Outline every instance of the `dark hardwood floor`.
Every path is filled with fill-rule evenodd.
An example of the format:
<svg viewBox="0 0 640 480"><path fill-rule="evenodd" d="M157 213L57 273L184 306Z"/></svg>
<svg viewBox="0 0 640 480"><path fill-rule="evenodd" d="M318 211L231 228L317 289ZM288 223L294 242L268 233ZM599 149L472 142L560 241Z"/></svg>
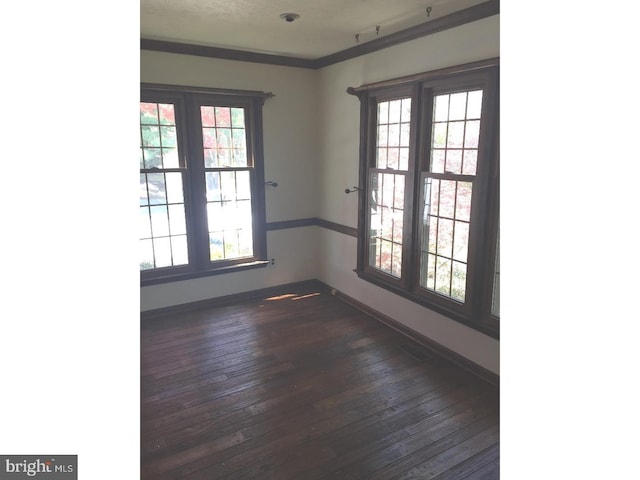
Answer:
<svg viewBox="0 0 640 480"><path fill-rule="evenodd" d="M499 479L499 389L435 355L391 329L322 290L305 287L266 299L142 320L141 327L141 479L220 479L224 480L254 479L337 479Z"/></svg>

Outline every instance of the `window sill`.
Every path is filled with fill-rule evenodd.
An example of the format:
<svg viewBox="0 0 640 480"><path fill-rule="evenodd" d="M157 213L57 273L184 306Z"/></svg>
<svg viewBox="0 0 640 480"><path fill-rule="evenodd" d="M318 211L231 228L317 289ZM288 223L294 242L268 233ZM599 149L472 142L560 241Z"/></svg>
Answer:
<svg viewBox="0 0 640 480"><path fill-rule="evenodd" d="M470 319L455 311L430 301L422 296L395 286L388 283L374 276L356 269L355 271L359 278L389 291L402 297L436 312L448 318L498 340L500 339L499 327L490 326L482 322Z"/></svg>
<svg viewBox="0 0 640 480"><path fill-rule="evenodd" d="M176 274L169 274L157 277L141 278L140 285L142 287L166 283L181 281L217 275L265 267L271 262L266 260L259 261L256 261L228 266L209 270L193 272L188 272Z"/></svg>

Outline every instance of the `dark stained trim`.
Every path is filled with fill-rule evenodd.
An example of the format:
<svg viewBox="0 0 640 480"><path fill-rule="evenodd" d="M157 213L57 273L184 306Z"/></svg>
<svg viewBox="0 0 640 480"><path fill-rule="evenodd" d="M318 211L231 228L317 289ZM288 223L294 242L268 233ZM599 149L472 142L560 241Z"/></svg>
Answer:
<svg viewBox="0 0 640 480"><path fill-rule="evenodd" d="M288 220L284 221L270 222L266 224L266 230L269 231L279 230L286 229L303 227L317 225L316 218L302 218L304 219Z"/></svg>
<svg viewBox="0 0 640 480"><path fill-rule="evenodd" d="M322 288L323 284L315 280L304 281L270 287L213 298L176 305L150 310L142 311L140 315L142 321L180 313L184 313L206 308L210 308L224 306L277 295L285 293L290 290L306 288Z"/></svg>
<svg viewBox="0 0 640 480"><path fill-rule="evenodd" d="M316 218L316 225L340 233L357 238L358 234L357 228L347 226L339 224L329 221L318 218Z"/></svg>
<svg viewBox="0 0 640 480"><path fill-rule="evenodd" d="M343 225L315 217L308 218L274 222L266 223L266 230L269 231L310 226L318 226L357 238L357 228Z"/></svg>
<svg viewBox="0 0 640 480"><path fill-rule="evenodd" d="M496 15L500 13L499 0L491 0L466 9L396 32L336 53L314 60L314 68L321 68L350 59L423 37L468 23Z"/></svg>
<svg viewBox="0 0 640 480"><path fill-rule="evenodd" d="M256 63L277 65L312 69L314 64L313 60L285 56L266 54L223 48L158 40L147 39L141 38L141 50L146 50L180 54L241 61Z"/></svg>
<svg viewBox="0 0 640 480"><path fill-rule="evenodd" d="M220 267L213 269L198 271L189 271L170 275L166 275L155 277L141 278L140 285L142 287L166 283L169 283L194 279L247 270L266 267L270 262L266 260L258 260L254 262L234 264L224 267Z"/></svg>
<svg viewBox="0 0 640 480"><path fill-rule="evenodd" d="M395 79L367 84L364 84L358 87L348 87L347 93L353 95L358 96L363 92L380 88L384 88L404 85L418 82L435 80L441 77L457 74L469 73L475 70L481 70L486 68L499 66L500 62L500 56L492 58L444 68L423 73L415 74L402 77Z"/></svg>
<svg viewBox="0 0 640 480"><path fill-rule="evenodd" d="M386 315L351 297L326 285L324 286L338 298L364 313L413 340L428 349L435 354L461 367L493 385L500 386L500 376L496 374L421 334L415 331Z"/></svg>
<svg viewBox="0 0 640 480"><path fill-rule="evenodd" d="M230 97L237 97L241 98L250 97L254 97L262 100L263 104L266 99L276 96L271 92L267 92L251 90L224 89L220 88L204 87L181 85L150 83L140 83L141 90L147 90L151 89L155 91L164 91L173 94L177 91L181 93L215 95L222 95Z"/></svg>
<svg viewBox="0 0 640 480"><path fill-rule="evenodd" d="M474 6L376 39L317 59L306 59L294 57L251 52L239 50L141 38L141 50L147 50L249 62L312 69L318 69L360 56L459 26L499 14L500 10L500 0L490 0Z"/></svg>

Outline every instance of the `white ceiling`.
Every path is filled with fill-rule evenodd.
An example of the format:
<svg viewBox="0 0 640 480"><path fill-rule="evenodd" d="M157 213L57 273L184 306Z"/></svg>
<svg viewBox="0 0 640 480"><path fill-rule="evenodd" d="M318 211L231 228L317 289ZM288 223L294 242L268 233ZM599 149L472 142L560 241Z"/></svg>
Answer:
<svg viewBox="0 0 640 480"><path fill-rule="evenodd" d="M233 49L311 59L316 59L357 45L452 13L482 3L487 0L178 0L140 0L141 10L141 38ZM301 17L290 24L279 17L281 13L297 13ZM426 7L432 7L428 17ZM376 26L380 26L379 32L376 36ZM359 42L354 38L359 34Z"/></svg>

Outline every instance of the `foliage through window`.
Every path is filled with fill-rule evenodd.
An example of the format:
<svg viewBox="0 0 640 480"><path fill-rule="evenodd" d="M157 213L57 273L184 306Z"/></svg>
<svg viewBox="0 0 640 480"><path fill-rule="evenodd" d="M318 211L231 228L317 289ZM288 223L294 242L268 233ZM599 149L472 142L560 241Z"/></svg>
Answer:
<svg viewBox="0 0 640 480"><path fill-rule="evenodd" d="M486 333L498 336L499 265L498 260L498 196L499 180L497 147L499 126L497 114L498 94L498 59L351 89L361 100L360 206L357 271L360 277L393 291Z"/></svg>
<svg viewBox="0 0 640 480"><path fill-rule="evenodd" d="M141 92L140 113L140 268L143 282L151 283L168 279L180 279L261 265L265 260L266 243L264 209L264 180L262 155L261 110L265 95L259 92L216 91L143 84Z"/></svg>

